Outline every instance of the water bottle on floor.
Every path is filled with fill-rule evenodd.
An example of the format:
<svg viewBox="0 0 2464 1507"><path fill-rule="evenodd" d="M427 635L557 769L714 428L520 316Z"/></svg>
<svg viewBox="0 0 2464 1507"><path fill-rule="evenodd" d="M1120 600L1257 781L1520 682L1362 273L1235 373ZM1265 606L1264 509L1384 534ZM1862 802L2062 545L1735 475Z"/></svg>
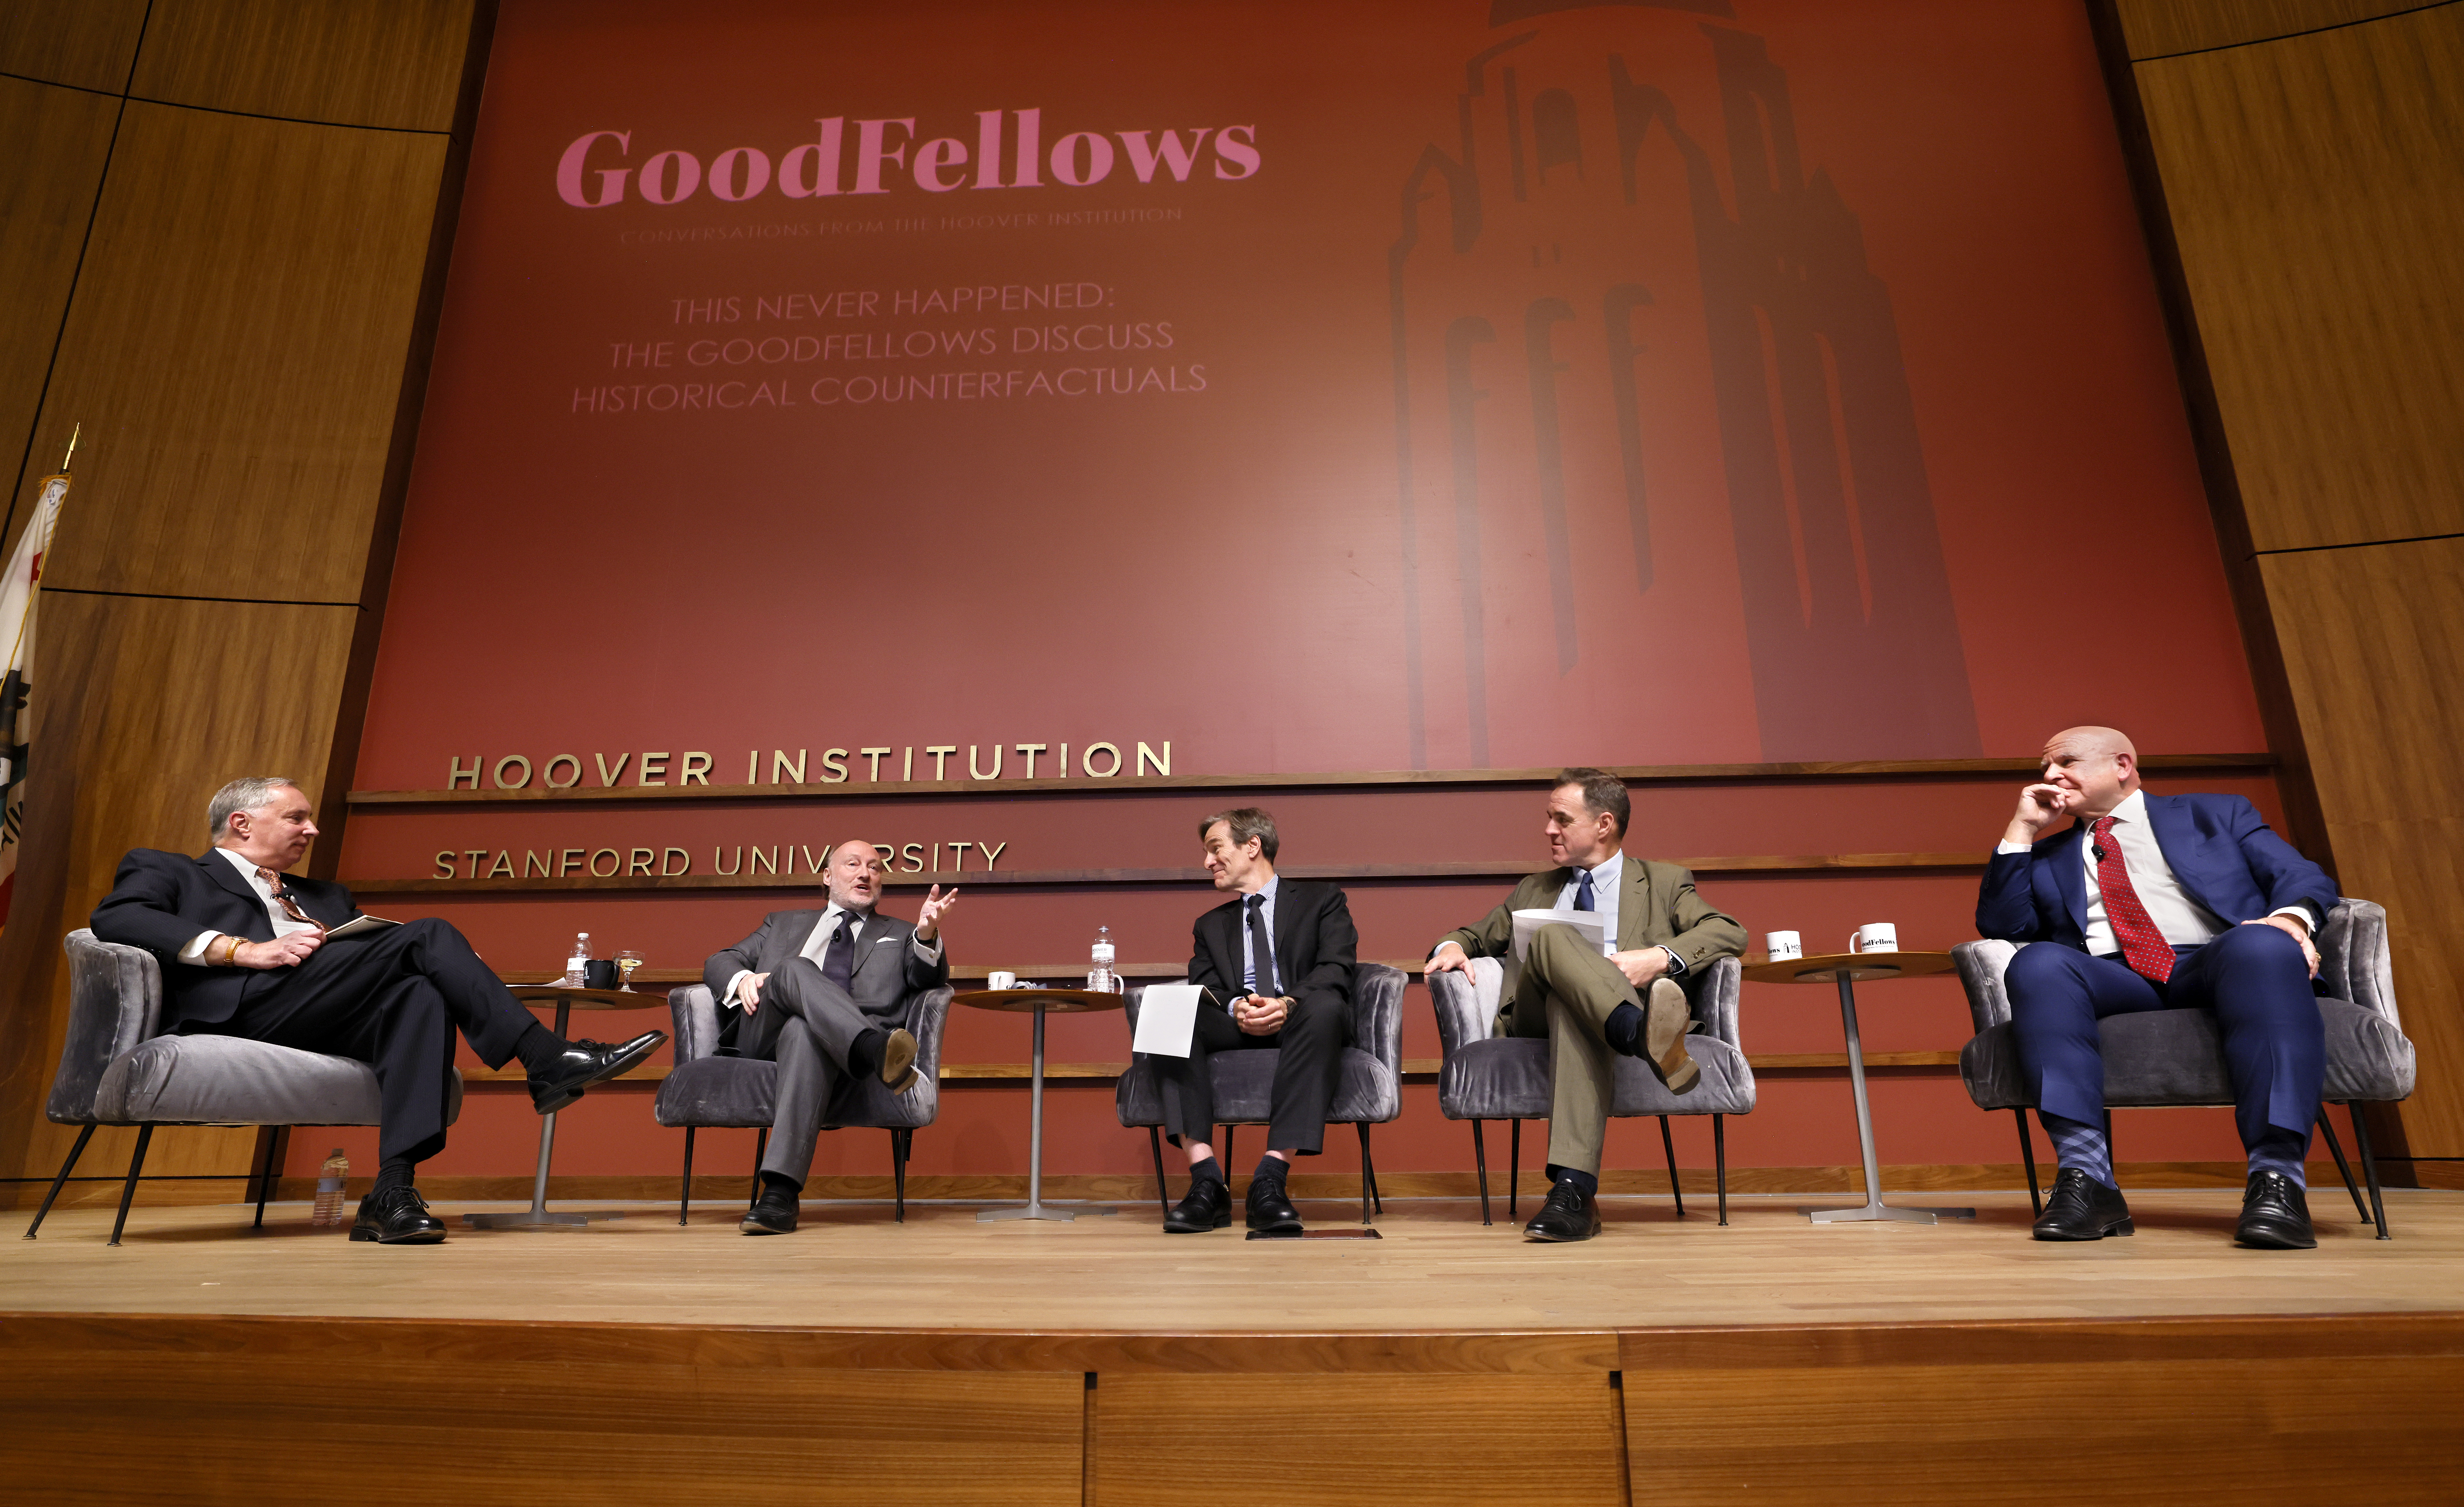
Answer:
<svg viewBox="0 0 2464 1507"><path fill-rule="evenodd" d="M578 987L583 985L585 976L584 968L590 959L589 933L579 933L567 965L565 975L561 982L565 986Z"/></svg>
<svg viewBox="0 0 2464 1507"><path fill-rule="evenodd" d="M1099 926L1090 954L1091 967L1086 986L1089 991L1107 993L1118 992L1119 984L1114 969L1116 952L1108 928Z"/></svg>
<svg viewBox="0 0 2464 1507"><path fill-rule="evenodd" d="M349 1165L341 1147L337 1147L320 1167L311 1222L313 1226L340 1225L343 1219L342 1208L349 1170Z"/></svg>

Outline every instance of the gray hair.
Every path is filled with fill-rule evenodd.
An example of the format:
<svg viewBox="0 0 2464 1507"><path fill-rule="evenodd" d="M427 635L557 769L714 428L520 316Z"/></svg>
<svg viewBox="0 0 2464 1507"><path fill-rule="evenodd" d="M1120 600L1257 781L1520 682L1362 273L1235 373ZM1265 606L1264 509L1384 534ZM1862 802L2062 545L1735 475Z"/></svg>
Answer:
<svg viewBox="0 0 2464 1507"><path fill-rule="evenodd" d="M244 776L227 783L210 799L209 809L209 838L217 843L226 836L230 818L235 813L253 810L268 803L279 788L297 788L296 782L285 775Z"/></svg>
<svg viewBox="0 0 2464 1507"><path fill-rule="evenodd" d="M1252 839L1260 841L1262 857L1271 864L1279 849L1279 837L1274 819L1264 808L1244 807L1215 812L1202 819L1198 830L1202 842L1215 824L1227 824L1229 841L1236 847L1244 846Z"/></svg>

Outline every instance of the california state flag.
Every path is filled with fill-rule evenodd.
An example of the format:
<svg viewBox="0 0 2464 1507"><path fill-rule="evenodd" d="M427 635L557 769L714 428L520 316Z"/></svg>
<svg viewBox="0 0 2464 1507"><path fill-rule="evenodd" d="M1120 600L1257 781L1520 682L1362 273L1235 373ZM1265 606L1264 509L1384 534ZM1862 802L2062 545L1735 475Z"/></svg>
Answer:
<svg viewBox="0 0 2464 1507"><path fill-rule="evenodd" d="M0 784L5 784L5 810L0 810L0 923L5 923L12 895L21 837L31 726L30 682L34 644L41 567L72 478L63 472L43 479L39 502L0 582L0 643L6 644L5 676L0 678Z"/></svg>

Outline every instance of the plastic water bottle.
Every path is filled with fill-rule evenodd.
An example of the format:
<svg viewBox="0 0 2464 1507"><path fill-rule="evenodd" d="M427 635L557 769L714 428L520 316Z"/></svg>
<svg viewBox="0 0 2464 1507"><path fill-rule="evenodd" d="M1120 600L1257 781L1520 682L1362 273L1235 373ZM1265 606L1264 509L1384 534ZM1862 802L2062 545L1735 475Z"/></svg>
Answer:
<svg viewBox="0 0 2464 1507"><path fill-rule="evenodd" d="M329 1226L341 1224L343 1217L342 1208L350 1166L341 1147L336 1147L320 1167L311 1221L313 1226Z"/></svg>
<svg viewBox="0 0 2464 1507"><path fill-rule="evenodd" d="M1099 926L1090 952L1091 969L1088 976L1087 987L1091 992L1111 993L1119 992L1119 980L1114 970L1116 951L1108 928Z"/></svg>
<svg viewBox="0 0 2464 1507"><path fill-rule="evenodd" d="M590 959L589 933L583 932L578 934L561 984L568 987L579 987L584 983L584 967Z"/></svg>

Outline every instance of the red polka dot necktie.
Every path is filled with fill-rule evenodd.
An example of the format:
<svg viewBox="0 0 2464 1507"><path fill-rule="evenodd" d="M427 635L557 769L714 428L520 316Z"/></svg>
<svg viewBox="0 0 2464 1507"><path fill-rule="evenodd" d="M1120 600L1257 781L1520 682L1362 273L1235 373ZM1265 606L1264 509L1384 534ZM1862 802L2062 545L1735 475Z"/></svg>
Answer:
<svg viewBox="0 0 2464 1507"><path fill-rule="evenodd" d="M2117 819L2109 816L2097 819L2092 828L2098 878L2104 908L2129 968L2154 982L2167 982L2175 966L2176 955L2145 910L2131 883L2118 841L2110 835Z"/></svg>

